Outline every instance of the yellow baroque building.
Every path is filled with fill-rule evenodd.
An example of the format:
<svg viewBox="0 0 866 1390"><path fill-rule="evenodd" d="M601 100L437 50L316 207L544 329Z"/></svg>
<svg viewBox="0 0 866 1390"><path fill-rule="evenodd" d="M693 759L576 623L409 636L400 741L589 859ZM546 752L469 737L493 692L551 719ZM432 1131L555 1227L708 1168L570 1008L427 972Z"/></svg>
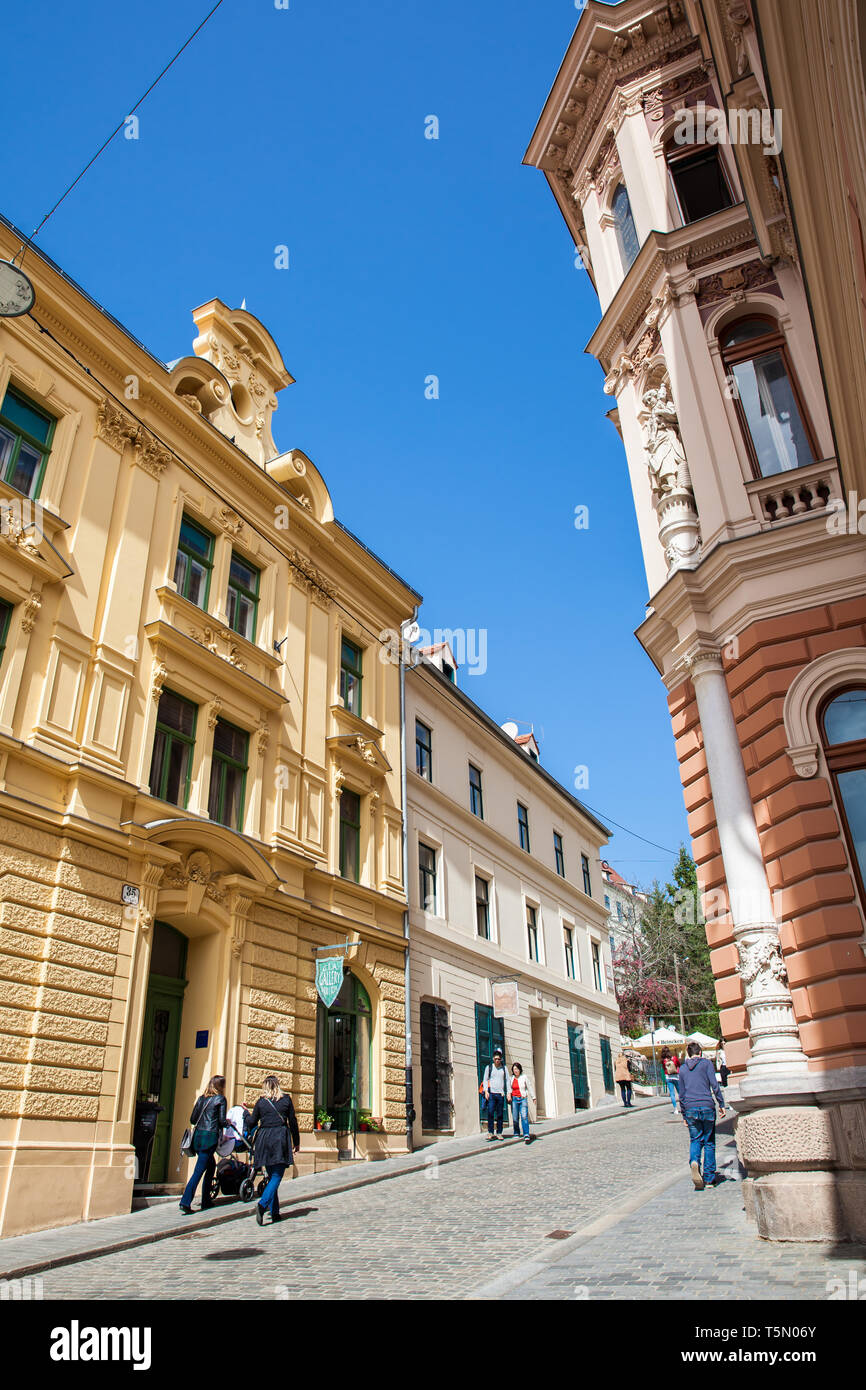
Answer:
<svg viewBox="0 0 866 1390"><path fill-rule="evenodd" d="M0 1230L10 1234L128 1211L135 1183L171 1187L187 1178L178 1143L197 1093L213 1072L226 1074L229 1103L253 1098L270 1070L294 1096L304 1140L300 1161L307 1167L405 1149L407 1121L405 1030L406 951L400 673L380 639L416 613L420 597L336 520L323 477L299 449L279 454L270 431L278 392L293 382L271 337L253 315L214 300L195 311L194 355L163 365L50 261L31 249L24 264L37 292L32 313L0 324ZM328 1010L314 987L316 955L343 956L344 988ZM381 1119L381 1131L347 1139L365 1111ZM0 223L0 256L11 259L22 238ZM330 1131L314 1128L320 1108L334 1117Z"/></svg>

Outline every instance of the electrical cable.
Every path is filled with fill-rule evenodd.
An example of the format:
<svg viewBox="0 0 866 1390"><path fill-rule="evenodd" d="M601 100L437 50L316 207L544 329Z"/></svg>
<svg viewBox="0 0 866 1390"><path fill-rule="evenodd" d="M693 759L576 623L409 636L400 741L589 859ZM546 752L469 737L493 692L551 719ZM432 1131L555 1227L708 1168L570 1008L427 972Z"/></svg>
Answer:
<svg viewBox="0 0 866 1390"><path fill-rule="evenodd" d="M13 261L13 265L21 257L19 269L22 265L28 249L42 229L127 122L129 116L133 115L207 23L224 1L218 0L213 7L142 95L114 129L57 201L44 216L32 233L22 244Z"/></svg>

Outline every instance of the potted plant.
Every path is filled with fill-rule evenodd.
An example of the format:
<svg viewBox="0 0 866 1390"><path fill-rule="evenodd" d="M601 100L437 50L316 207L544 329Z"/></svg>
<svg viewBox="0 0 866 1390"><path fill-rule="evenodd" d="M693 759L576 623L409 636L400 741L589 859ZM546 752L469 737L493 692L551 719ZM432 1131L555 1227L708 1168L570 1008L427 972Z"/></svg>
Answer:
<svg viewBox="0 0 866 1390"><path fill-rule="evenodd" d="M320 1108L316 1114L316 1129L328 1131L332 1128L333 1121L333 1117L327 1110Z"/></svg>
<svg viewBox="0 0 866 1390"><path fill-rule="evenodd" d="M365 1111L359 1111L358 1116L358 1128L359 1132L368 1132L371 1127L371 1115Z"/></svg>

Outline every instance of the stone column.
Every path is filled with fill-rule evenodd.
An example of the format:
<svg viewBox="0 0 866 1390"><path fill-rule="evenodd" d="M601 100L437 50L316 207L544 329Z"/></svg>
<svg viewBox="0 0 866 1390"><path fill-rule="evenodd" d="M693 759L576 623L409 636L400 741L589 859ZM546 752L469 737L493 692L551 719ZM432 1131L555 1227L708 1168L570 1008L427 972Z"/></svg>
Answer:
<svg viewBox="0 0 866 1390"><path fill-rule="evenodd" d="M747 1073L751 1077L773 1077L807 1070L793 1009L754 814L719 650L711 644L698 643L683 659L694 685L730 904L734 935L740 960L739 971L744 983L751 1044Z"/></svg>

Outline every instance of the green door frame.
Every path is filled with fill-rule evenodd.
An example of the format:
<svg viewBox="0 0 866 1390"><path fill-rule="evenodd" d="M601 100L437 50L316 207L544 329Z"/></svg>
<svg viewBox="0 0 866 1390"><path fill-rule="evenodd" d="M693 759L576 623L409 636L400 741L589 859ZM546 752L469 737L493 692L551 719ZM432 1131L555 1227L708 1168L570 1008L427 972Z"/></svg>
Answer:
<svg viewBox="0 0 866 1390"><path fill-rule="evenodd" d="M568 1032L569 1053L575 1109L588 1108L590 1099L585 1048L585 1031L584 1026L568 1021Z"/></svg>
<svg viewBox="0 0 866 1390"><path fill-rule="evenodd" d="M187 980L151 974L149 978L144 1019L138 1081L138 1100L145 1100L149 1098L155 1036L154 1024L158 1012L167 1011L168 1017L157 1101L163 1108L157 1120L147 1181L157 1183L167 1181L174 1100L176 1088L183 1002Z"/></svg>
<svg viewBox="0 0 866 1390"><path fill-rule="evenodd" d="M482 1124L486 1123L483 1106L483 1097L481 1089L485 1068L492 1064L493 1054L496 1049L502 1051L503 1065L506 1065L504 1019L494 1015L492 1006L475 1002L476 1053L479 1091L479 1120Z"/></svg>
<svg viewBox="0 0 866 1390"><path fill-rule="evenodd" d="M601 1037L600 1042L603 1076L605 1091L612 1094L615 1093L614 1075L612 1061L611 1044L609 1039L605 1037Z"/></svg>

